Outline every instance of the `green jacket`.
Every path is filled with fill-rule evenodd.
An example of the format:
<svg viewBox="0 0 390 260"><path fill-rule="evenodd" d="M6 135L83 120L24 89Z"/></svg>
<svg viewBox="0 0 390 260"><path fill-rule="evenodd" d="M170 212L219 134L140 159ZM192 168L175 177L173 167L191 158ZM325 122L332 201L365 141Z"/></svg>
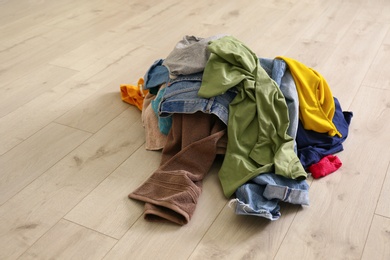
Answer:
<svg viewBox="0 0 390 260"><path fill-rule="evenodd" d="M238 187L262 173L271 172L293 179L305 179L307 174L294 151L294 140L286 133L289 125L288 108L284 97L278 86L268 75L260 65L257 56L245 45L233 37L227 36L211 42L208 47L211 54L204 71L201 87L198 94L202 97L208 98L222 94L232 87L237 87L238 93L229 106L228 137L228 144L224 160L219 172L219 176L225 196L230 197Z"/></svg>

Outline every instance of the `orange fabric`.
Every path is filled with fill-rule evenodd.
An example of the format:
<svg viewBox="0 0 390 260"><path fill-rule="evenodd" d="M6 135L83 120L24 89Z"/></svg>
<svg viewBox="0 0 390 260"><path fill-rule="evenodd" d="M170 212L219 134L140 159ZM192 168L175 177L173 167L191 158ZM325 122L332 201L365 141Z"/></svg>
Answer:
<svg viewBox="0 0 390 260"><path fill-rule="evenodd" d="M143 103L145 96L148 92L148 90L144 90L143 88L144 84L144 78L139 78L137 86L124 84L120 85L121 95L121 97L123 101L132 105L135 105L138 109L142 111Z"/></svg>

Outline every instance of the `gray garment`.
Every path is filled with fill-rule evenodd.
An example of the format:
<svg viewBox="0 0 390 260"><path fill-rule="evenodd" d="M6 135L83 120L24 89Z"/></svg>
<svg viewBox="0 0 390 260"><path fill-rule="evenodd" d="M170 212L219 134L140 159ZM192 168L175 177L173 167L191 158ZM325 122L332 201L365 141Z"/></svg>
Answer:
<svg viewBox="0 0 390 260"><path fill-rule="evenodd" d="M164 60L162 65L166 66L168 69L171 77L175 77L179 75L187 75L203 71L210 55L210 53L207 48L210 41L216 40L225 36L221 34L222 35L217 35L206 38L202 38L194 36L184 36L182 40L177 43L175 47L165 60Z"/></svg>

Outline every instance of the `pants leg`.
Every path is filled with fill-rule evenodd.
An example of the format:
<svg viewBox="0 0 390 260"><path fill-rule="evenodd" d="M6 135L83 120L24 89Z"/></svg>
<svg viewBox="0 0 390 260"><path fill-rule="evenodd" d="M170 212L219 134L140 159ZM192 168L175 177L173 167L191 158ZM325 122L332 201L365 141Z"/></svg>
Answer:
<svg viewBox="0 0 390 260"><path fill-rule="evenodd" d="M215 116L213 115L198 112L194 114L173 114L172 127L167 139L167 142L163 150L161 162L159 168L136 190L129 194L129 198L139 200L145 202L145 219L152 221L164 221L168 220L181 225L188 223L194 213L197 202L202 190L202 180L211 168L217 153L217 143L226 132L226 125Z"/></svg>

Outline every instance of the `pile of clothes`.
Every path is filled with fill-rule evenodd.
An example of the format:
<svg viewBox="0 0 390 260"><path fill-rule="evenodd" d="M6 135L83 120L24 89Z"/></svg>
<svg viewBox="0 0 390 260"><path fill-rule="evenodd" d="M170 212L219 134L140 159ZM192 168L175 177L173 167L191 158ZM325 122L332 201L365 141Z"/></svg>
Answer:
<svg viewBox="0 0 390 260"><path fill-rule="evenodd" d="M324 77L316 71L293 59L286 57L260 58L242 42L230 35L217 35L206 38L187 36L180 40L166 58L156 60L139 81L137 86L121 85L121 99L141 109L146 139L145 145L148 150L162 150L160 167L140 186L129 194L129 198L145 202L144 218L151 221L169 221L182 225L189 222L195 210L202 188L202 180L209 171L217 156L223 156L223 161L218 174L224 195L230 199L236 214L260 216L275 221L281 216L279 201L301 205L309 205L309 186L306 181L309 174L316 178L321 178L337 170L343 164L334 154L343 150L342 144L347 137L352 113L342 111L339 101L334 97Z"/></svg>

